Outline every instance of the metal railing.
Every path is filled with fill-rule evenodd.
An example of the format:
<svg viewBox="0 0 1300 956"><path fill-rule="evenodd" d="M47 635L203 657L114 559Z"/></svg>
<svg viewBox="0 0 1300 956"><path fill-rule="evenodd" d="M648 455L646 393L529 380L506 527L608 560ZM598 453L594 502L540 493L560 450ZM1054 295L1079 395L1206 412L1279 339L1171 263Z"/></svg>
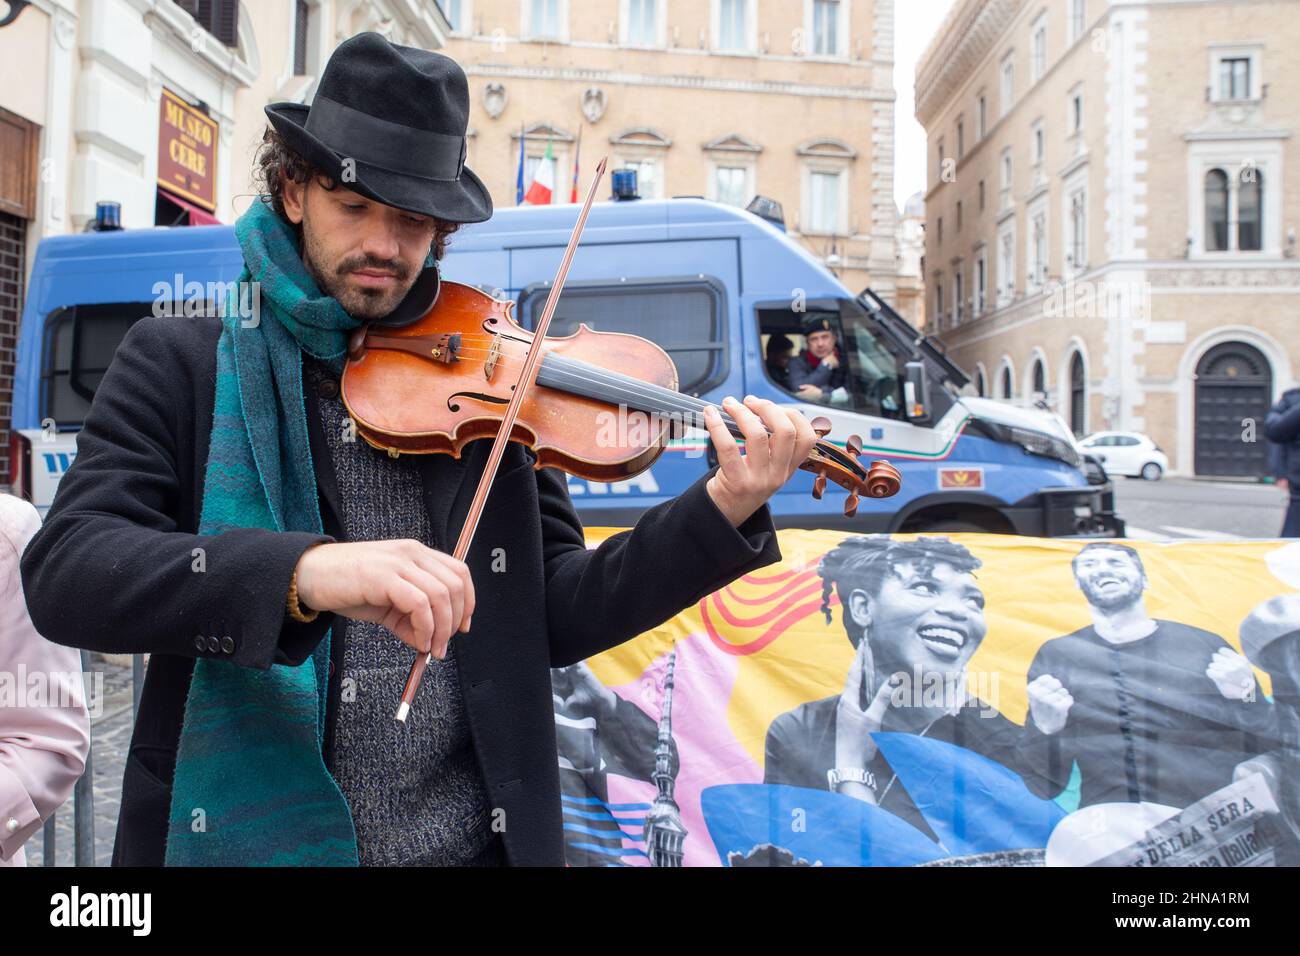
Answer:
<svg viewBox="0 0 1300 956"><path fill-rule="evenodd" d="M96 867L95 798L94 783L95 728L92 720L90 730L90 743L83 772L75 785L72 800L74 852L74 865L78 867ZM57 866L57 819L69 804L65 803L44 822L42 834L42 866ZM132 721L137 716L143 684L145 665L143 655L132 655ZM83 675L91 674L91 652L81 650L81 664ZM87 686L86 693L89 701L91 690Z"/></svg>

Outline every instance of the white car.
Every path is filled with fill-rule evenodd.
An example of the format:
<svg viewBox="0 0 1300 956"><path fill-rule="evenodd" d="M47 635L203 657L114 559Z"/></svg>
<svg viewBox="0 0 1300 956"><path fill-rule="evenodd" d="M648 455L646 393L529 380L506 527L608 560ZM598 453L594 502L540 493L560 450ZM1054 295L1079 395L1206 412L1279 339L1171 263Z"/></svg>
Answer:
<svg viewBox="0 0 1300 956"><path fill-rule="evenodd" d="M1130 432L1099 432L1088 436L1079 443L1084 452L1099 459L1108 474L1117 474L1154 481L1160 479L1168 466L1167 456L1147 435Z"/></svg>

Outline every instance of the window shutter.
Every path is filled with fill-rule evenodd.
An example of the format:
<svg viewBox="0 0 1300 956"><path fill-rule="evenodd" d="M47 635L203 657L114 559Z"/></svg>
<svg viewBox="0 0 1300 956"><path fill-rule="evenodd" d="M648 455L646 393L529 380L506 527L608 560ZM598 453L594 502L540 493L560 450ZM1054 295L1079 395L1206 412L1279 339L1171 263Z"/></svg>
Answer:
<svg viewBox="0 0 1300 956"><path fill-rule="evenodd" d="M209 30L225 46L232 48L238 46L238 36L239 0L210 0L212 10Z"/></svg>

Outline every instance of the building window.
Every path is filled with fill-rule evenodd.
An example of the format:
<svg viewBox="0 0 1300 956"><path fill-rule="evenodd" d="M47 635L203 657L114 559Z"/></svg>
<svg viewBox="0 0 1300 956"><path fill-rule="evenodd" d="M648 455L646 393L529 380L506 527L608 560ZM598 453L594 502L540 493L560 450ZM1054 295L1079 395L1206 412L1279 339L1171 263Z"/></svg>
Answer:
<svg viewBox="0 0 1300 956"><path fill-rule="evenodd" d="M839 0L813 0L812 9L813 54L824 56L842 56L840 40L840 25L839 20L842 6Z"/></svg>
<svg viewBox="0 0 1300 956"><path fill-rule="evenodd" d="M822 234L839 233L845 231L841 222L842 192L842 174L838 172L812 170L809 176L810 200L809 223L808 231Z"/></svg>
<svg viewBox="0 0 1300 956"><path fill-rule="evenodd" d="M718 13L717 48L721 50L743 51L751 49L750 32L750 0L716 0Z"/></svg>
<svg viewBox="0 0 1300 956"><path fill-rule="evenodd" d="M1027 283L1029 290L1036 291L1046 280L1047 272L1048 236L1047 211L1044 203L1030 211L1029 257Z"/></svg>
<svg viewBox="0 0 1300 956"><path fill-rule="evenodd" d="M626 27L625 44L631 46L650 47L659 45L658 34L658 0L626 0Z"/></svg>
<svg viewBox="0 0 1300 956"><path fill-rule="evenodd" d="M943 216L938 216L936 224L936 244L941 245L943 241Z"/></svg>
<svg viewBox="0 0 1300 956"><path fill-rule="evenodd" d="M1075 42L1083 35L1085 30L1086 4L1085 0L1070 0L1069 19L1069 38L1071 43Z"/></svg>
<svg viewBox="0 0 1300 956"><path fill-rule="evenodd" d="M1210 69L1208 98L1215 102L1247 101L1261 99L1263 90L1262 63L1262 44L1233 45L1229 46L1215 44L1210 47Z"/></svg>
<svg viewBox="0 0 1300 956"><path fill-rule="evenodd" d="M558 39L562 37L562 17L561 0L529 0L529 7L530 19L527 35L534 38L553 39Z"/></svg>
<svg viewBox="0 0 1300 956"><path fill-rule="evenodd" d="M1010 52L1003 61L1001 68L1000 109L1000 116L1007 116L1013 104L1014 91L1014 61Z"/></svg>
<svg viewBox="0 0 1300 956"><path fill-rule="evenodd" d="M1261 210L1261 199L1263 187L1263 174L1258 168L1248 167L1242 170L1239 177L1237 230L1238 234L1238 251L1260 251L1262 247Z"/></svg>
<svg viewBox="0 0 1300 956"><path fill-rule="evenodd" d="M444 0L442 6L453 32L464 33L470 32L469 28L468 5L471 0Z"/></svg>
<svg viewBox="0 0 1300 956"><path fill-rule="evenodd" d="M294 75L300 76L308 74L308 62L309 31L311 16L311 6L304 0L296 0L295 9L294 54Z"/></svg>
<svg viewBox="0 0 1300 956"><path fill-rule="evenodd" d="M978 184L978 207L981 212L985 209L986 200L985 181L981 179Z"/></svg>
<svg viewBox="0 0 1300 956"><path fill-rule="evenodd" d="M1032 135L1032 155L1033 165L1037 167L1043 164L1045 157L1045 132L1041 121L1033 126Z"/></svg>
<svg viewBox="0 0 1300 956"><path fill-rule="evenodd" d="M986 397L987 387L985 373L982 365L977 368L975 385L978 397Z"/></svg>
<svg viewBox="0 0 1300 956"><path fill-rule="evenodd" d="M744 207L748 202L750 191L748 184L749 167L717 166L714 171L714 197L716 201L736 206Z"/></svg>
<svg viewBox="0 0 1300 956"><path fill-rule="evenodd" d="M945 150L945 144L942 138L938 140L937 147L938 165L939 167L940 177L942 177L944 172Z"/></svg>
<svg viewBox="0 0 1300 956"><path fill-rule="evenodd" d="M1015 286L1015 237L1013 229L1008 228L999 235L997 301L1000 306L1011 301L1014 296Z"/></svg>
<svg viewBox="0 0 1300 956"><path fill-rule="evenodd" d="M1045 14L1033 25L1031 48L1031 83L1037 83L1046 72L1047 55L1046 46L1046 16Z"/></svg>
<svg viewBox="0 0 1300 956"><path fill-rule="evenodd" d="M944 294L943 273L936 273L935 278L936 299L935 304L935 310L936 326L942 329L944 322Z"/></svg>
<svg viewBox="0 0 1300 956"><path fill-rule="evenodd" d="M1242 100L1251 98L1251 62L1249 57L1224 57L1219 62L1219 83L1218 100Z"/></svg>
<svg viewBox="0 0 1300 956"><path fill-rule="evenodd" d="M1001 399L1009 400L1014 397L1013 382L1013 374L1009 364L1004 364L1002 368L1001 379Z"/></svg>
<svg viewBox="0 0 1300 956"><path fill-rule="evenodd" d="M987 134L987 103L985 95L981 94L978 99L977 104L977 139L982 141Z"/></svg>
<svg viewBox="0 0 1300 956"><path fill-rule="evenodd" d="M960 324L964 319L964 274L960 264L955 264L954 285L954 324Z"/></svg>
<svg viewBox="0 0 1300 956"><path fill-rule="evenodd" d="M225 46L232 49L238 46L238 28L239 6L238 0L177 0L177 5L191 15L199 25Z"/></svg>
<svg viewBox="0 0 1300 956"><path fill-rule="evenodd" d="M658 160L642 158L629 160L622 163L622 168L635 170L637 178L637 191L640 196L648 199L661 198L662 192L662 186Z"/></svg>
<svg viewBox="0 0 1300 956"><path fill-rule="evenodd" d="M956 126L956 138L957 160L964 158L964 119L958 118Z"/></svg>
<svg viewBox="0 0 1300 956"><path fill-rule="evenodd" d="M1205 249L1210 252L1228 251L1228 176L1223 170L1215 168L1209 171L1205 178Z"/></svg>
<svg viewBox="0 0 1300 956"><path fill-rule="evenodd" d="M1009 149L1004 152L1002 157L1001 170L1001 188L1005 191L1010 190L1012 185L1013 162L1010 150Z"/></svg>
<svg viewBox="0 0 1300 956"><path fill-rule="evenodd" d="M1069 118L1070 124L1070 129L1072 134L1080 132L1083 127L1083 95L1081 91L1076 90L1070 96Z"/></svg>
<svg viewBox="0 0 1300 956"><path fill-rule="evenodd" d="M974 264L974 291L973 316L981 315L987 307L987 278L986 257L982 249L978 254Z"/></svg>
<svg viewBox="0 0 1300 956"><path fill-rule="evenodd" d="M1067 254L1067 266L1077 272L1085 268L1087 264L1086 238L1086 192L1081 189L1071 194L1069 201L1069 250Z"/></svg>
<svg viewBox="0 0 1300 956"><path fill-rule="evenodd" d="M1035 397L1043 396L1046 392L1045 373L1044 365L1041 358L1035 358L1031 373L1031 390Z"/></svg>

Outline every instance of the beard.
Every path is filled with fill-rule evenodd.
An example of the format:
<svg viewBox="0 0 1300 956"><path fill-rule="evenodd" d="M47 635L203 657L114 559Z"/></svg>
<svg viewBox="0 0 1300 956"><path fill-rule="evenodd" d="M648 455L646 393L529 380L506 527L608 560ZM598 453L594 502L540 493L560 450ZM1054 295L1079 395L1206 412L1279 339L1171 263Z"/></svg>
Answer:
<svg viewBox="0 0 1300 956"><path fill-rule="evenodd" d="M376 320L388 315L395 310L415 282L407 266L398 260L384 260L371 256L356 256L342 260L334 269L323 268L324 252L317 236L309 227L308 220L304 217L302 225L304 263L319 288L324 294L333 298L353 317L364 320ZM386 290L380 289L358 288L349 284L346 278L350 273L367 268L389 271L396 276L393 288Z"/></svg>
<svg viewBox="0 0 1300 956"><path fill-rule="evenodd" d="M1080 581L1079 586L1089 604L1098 609L1110 611L1122 609L1132 605L1141 599L1143 591L1142 582L1137 582L1126 589L1109 593L1102 593L1094 589L1088 581Z"/></svg>

